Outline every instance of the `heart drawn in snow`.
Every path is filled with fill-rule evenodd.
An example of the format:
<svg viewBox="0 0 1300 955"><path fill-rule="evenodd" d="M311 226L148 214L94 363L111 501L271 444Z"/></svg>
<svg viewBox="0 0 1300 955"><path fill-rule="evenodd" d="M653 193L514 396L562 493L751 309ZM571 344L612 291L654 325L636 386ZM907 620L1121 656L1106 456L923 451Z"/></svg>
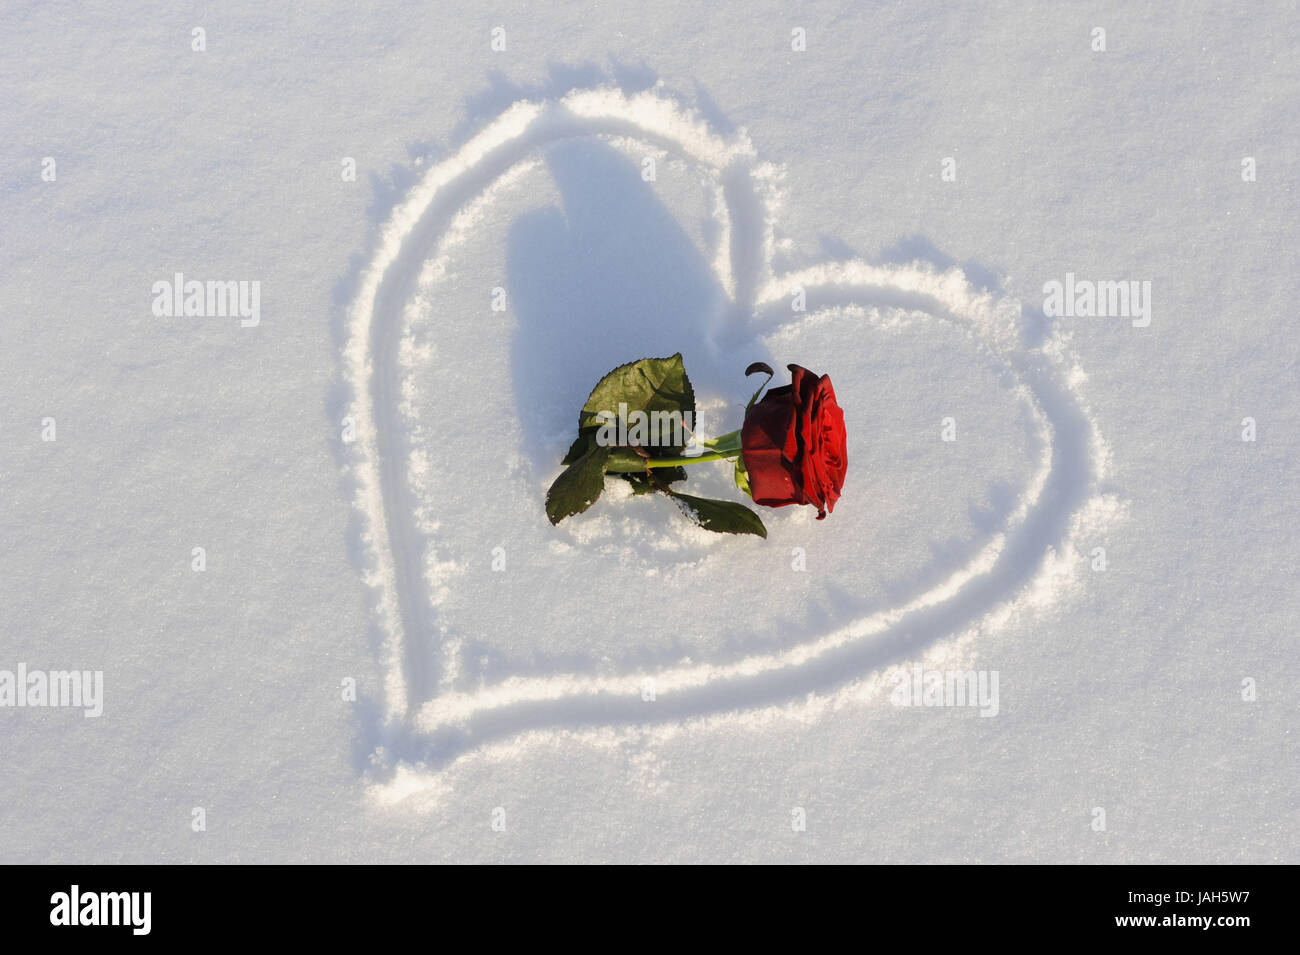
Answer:
<svg viewBox="0 0 1300 955"><path fill-rule="evenodd" d="M1044 603L1078 565L1074 542L1087 515L1105 516L1099 485L1105 456L1061 335L1026 331L1017 302L973 285L957 267L836 261L775 271L784 249L776 234L779 170L759 161L745 135L721 136L696 115L655 91L578 90L558 100L516 103L449 158L430 168L387 222L349 310L344 363L356 439L348 447L384 670L383 741L390 762L436 770L484 744L528 733L683 721L788 703L869 676L947 637L988 627L1025 604ZM623 361L681 350L697 392L699 428L713 435L732 428L751 388L742 371L751 361L796 362L832 375L849 424L850 476L834 515L819 524L796 508L764 512L768 541L696 532L663 500L609 500L554 529L540 507L590 383ZM723 497L731 476L719 467L715 487ZM940 438L947 417L959 440Z"/></svg>

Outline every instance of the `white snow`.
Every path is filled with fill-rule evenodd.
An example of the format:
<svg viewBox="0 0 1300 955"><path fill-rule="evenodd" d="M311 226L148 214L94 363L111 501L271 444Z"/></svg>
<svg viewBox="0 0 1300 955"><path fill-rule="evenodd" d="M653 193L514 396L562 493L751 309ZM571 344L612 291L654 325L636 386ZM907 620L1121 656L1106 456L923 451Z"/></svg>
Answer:
<svg viewBox="0 0 1300 955"><path fill-rule="evenodd" d="M0 861L591 861L1300 862L1296 808L1297 340L1289 322L1295 243L1300 24L1280 13L1191 6L1177 18L1120 5L989 11L922 3L880 10L845 4L602 5L596 17L522 5L318 5L301 14L239 1L200 15L157 6L8 9L0 14L0 393L5 444L0 669L103 671L103 713L0 705ZM755 359L830 373L848 422L850 474L834 514L762 509L767 540L708 534L661 496L633 497L614 479L592 510L552 528L541 507L590 386L617 363L683 351L705 436L739 428ZM259 281L261 319L153 315L151 285L178 272L200 281ZM1043 285L1066 277L1151 283L1152 320L1043 315ZM914 669L998 673L996 717L970 707L897 706L891 696ZM735 498L726 466L693 466L688 492Z"/></svg>

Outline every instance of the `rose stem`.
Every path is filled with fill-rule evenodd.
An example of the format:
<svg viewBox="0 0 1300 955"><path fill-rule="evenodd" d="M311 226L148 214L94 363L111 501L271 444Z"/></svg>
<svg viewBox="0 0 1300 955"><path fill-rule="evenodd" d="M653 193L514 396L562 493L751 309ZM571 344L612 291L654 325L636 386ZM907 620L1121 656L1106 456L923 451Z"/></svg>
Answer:
<svg viewBox="0 0 1300 955"><path fill-rule="evenodd" d="M742 452L738 448L727 452L711 452L693 456L685 456L666 458L653 458L640 460L633 466L621 467L614 464L606 469L611 473L639 473L647 468L663 468L689 465L698 463L729 460L733 459Z"/></svg>

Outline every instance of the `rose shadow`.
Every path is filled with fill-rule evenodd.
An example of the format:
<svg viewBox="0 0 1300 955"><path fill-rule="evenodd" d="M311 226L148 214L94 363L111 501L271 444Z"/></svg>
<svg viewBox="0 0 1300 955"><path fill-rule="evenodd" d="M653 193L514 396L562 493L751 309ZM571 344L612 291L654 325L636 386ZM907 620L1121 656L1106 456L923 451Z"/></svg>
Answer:
<svg viewBox="0 0 1300 955"><path fill-rule="evenodd" d="M756 342L724 354L716 347L712 336L730 309L730 301L708 262L659 197L653 184L642 180L640 170L627 156L594 138L583 138L556 143L544 150L546 166L561 196L562 204L525 215L511 228L507 253L507 294L519 325L512 352L512 384L527 456L542 475L552 472L574 434L578 412L595 382L610 369L637 358L669 356L680 350L697 395L733 395L744 391L743 369L750 360L769 360ZM721 421L700 423L719 432L739 425Z"/></svg>

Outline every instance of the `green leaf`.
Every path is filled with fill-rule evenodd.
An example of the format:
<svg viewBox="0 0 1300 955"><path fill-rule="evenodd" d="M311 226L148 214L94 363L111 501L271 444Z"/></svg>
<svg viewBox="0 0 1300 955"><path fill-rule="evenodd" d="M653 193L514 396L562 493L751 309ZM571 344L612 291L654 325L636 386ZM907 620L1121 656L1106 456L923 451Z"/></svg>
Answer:
<svg viewBox="0 0 1300 955"><path fill-rule="evenodd" d="M680 467L655 468L651 471L634 474L620 474L632 483L645 485L649 490L667 490L667 486L673 483L685 480L687 476L686 468Z"/></svg>
<svg viewBox="0 0 1300 955"><path fill-rule="evenodd" d="M665 358L647 358L622 365L605 375L591 392L579 416L579 434L595 432L604 422L596 416L603 411L617 416L620 404L626 404L628 413L639 411L652 415L657 412L665 414L681 414L684 423L688 413L692 428L694 423L695 399L693 388L685 372L681 353ZM670 446L658 445L658 456L669 456ZM672 453L678 453L684 444L671 446Z"/></svg>
<svg viewBox="0 0 1300 955"><path fill-rule="evenodd" d="M739 489L752 499L753 494L744 462L743 454L735 458L734 477L735 483Z"/></svg>
<svg viewBox="0 0 1300 955"><path fill-rule="evenodd" d="M687 479L687 470L682 466L672 467L658 468L654 469L652 473L658 477L662 483L668 484Z"/></svg>
<svg viewBox="0 0 1300 955"><path fill-rule="evenodd" d="M556 479L549 489L546 499L546 512L553 525L574 514L581 513L590 507L603 493L605 465L611 449L604 447L593 447L566 468Z"/></svg>
<svg viewBox="0 0 1300 955"><path fill-rule="evenodd" d="M651 476L643 472L635 474L631 473L619 474L630 484L635 495L641 495L667 489L666 485L686 479L687 475L685 468L680 467L654 469Z"/></svg>
<svg viewBox="0 0 1300 955"><path fill-rule="evenodd" d="M646 477L644 474L621 474L619 476L626 480L631 486L634 495L641 495L654 493L658 490Z"/></svg>
<svg viewBox="0 0 1300 955"><path fill-rule="evenodd" d="M580 434L575 440L562 460L562 464L567 466L575 462L591 449L595 443L593 433Z"/></svg>
<svg viewBox="0 0 1300 955"><path fill-rule="evenodd" d="M705 529L722 533L751 534L766 538L767 534L765 527L756 513L741 503L703 498L667 491L677 502L687 516Z"/></svg>
<svg viewBox="0 0 1300 955"><path fill-rule="evenodd" d="M645 458L629 448L611 446L607 449L611 452L607 462L607 469L612 473L629 473L642 474L645 470ZM591 440L594 446L594 436Z"/></svg>

